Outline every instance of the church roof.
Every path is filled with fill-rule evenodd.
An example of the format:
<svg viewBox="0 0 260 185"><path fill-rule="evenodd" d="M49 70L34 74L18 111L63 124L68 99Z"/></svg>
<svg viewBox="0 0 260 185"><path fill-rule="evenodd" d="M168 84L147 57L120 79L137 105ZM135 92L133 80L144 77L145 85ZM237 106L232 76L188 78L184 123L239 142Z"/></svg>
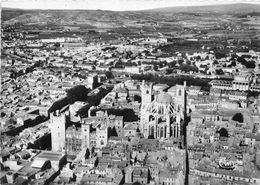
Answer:
<svg viewBox="0 0 260 185"><path fill-rule="evenodd" d="M157 94L156 101L157 103L168 104L172 102L173 100L171 96L172 95L167 94L169 93L164 92L162 94L161 92L158 96Z"/></svg>
<svg viewBox="0 0 260 185"><path fill-rule="evenodd" d="M165 92L162 92L156 96L156 98L150 105L146 106L147 111L148 111L154 114L171 114L175 113L176 109L176 107L174 103L174 101L171 95Z"/></svg>

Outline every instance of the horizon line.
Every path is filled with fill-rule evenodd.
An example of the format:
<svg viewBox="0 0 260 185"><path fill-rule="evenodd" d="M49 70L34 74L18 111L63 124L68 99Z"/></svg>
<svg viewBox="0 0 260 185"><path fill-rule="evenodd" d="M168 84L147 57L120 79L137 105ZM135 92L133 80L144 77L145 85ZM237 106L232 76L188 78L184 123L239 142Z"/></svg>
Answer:
<svg viewBox="0 0 260 185"><path fill-rule="evenodd" d="M229 5L241 4L254 5L260 5L260 1L250 1L244 2L246 1L240 2L231 0L220 2L222 0L212 0L216 3L208 1L206 4L197 4L195 3L200 3L204 0L198 1L190 0L191 3L187 4L187 0L182 2L180 3L182 4L175 4L165 5L165 3L161 4L163 5L158 5L154 6L155 4L152 6L142 6L142 8L139 7L141 6L137 6L138 8L134 7L130 7L129 9L125 8L125 3L123 7L117 5L119 5L119 4L112 6L106 6L104 7L105 4L97 4L101 7L96 7L97 5L90 7L92 6L86 6L89 4L75 4L71 3L71 4L66 3L61 5L58 0L56 4L51 3L54 6L46 6L51 2L46 1L47 5L39 7L40 4L36 4L34 6L31 4L27 6L26 3L23 3L23 6L19 6L19 4L14 6L10 0L8 1L2 1L2 9L9 9L30 10L91 10L112 11L118 12L129 11L145 11L168 8L190 7L214 6ZM147 0L138 3L146 3L150 1L159 2L165 2L170 0ZM134 2L134 0L131 0L127 2ZM118 0L110 0L111 1L120 1ZM175 0L174 0L170 2L175 2ZM40 3L39 0L38 1L38 3ZM106 3L109 1L107 0ZM27 0L22 0L25 1ZM12 4L7 4L10 3Z"/></svg>

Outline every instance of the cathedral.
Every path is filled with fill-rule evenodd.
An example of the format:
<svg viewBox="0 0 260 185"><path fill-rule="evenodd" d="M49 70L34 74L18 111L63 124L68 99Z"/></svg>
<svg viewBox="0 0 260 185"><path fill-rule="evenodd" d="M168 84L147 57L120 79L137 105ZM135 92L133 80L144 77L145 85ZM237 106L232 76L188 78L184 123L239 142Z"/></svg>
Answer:
<svg viewBox="0 0 260 185"><path fill-rule="evenodd" d="M157 139L164 138L174 138L181 139L183 135L183 131L185 115L186 111L186 82L184 82L184 85L177 85L171 88L166 92L162 91L157 92L153 89L153 85L151 82L150 84L143 81L141 87L141 95L142 99L141 106L141 112L140 129L143 134L145 138L153 138Z"/></svg>

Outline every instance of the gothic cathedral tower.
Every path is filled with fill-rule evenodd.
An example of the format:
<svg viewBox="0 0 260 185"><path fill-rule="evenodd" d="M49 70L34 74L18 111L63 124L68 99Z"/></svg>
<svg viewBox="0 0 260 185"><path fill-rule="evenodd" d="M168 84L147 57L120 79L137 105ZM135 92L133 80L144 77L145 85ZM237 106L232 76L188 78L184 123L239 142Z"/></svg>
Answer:
<svg viewBox="0 0 260 185"><path fill-rule="evenodd" d="M152 96L153 84L148 85L144 83L146 82L143 80L142 83L141 88L141 92L142 98L141 96L142 100L142 106L146 104L148 104L152 102Z"/></svg>
<svg viewBox="0 0 260 185"><path fill-rule="evenodd" d="M146 85L144 80L142 81L141 90L141 114L140 129L143 134L147 133L147 129L146 127L149 120L149 115L146 110L148 106L152 103L153 97L152 95L153 91L153 85L152 83L148 85L147 83ZM145 136L143 137L147 137L149 136Z"/></svg>
<svg viewBox="0 0 260 185"><path fill-rule="evenodd" d="M176 85L176 94L174 98L177 105L181 110L182 108L182 110L185 115L186 111L186 105L187 107L186 102L187 104L186 99L186 95L187 97L186 92L187 88L186 86L186 82L185 80L184 85Z"/></svg>
<svg viewBox="0 0 260 185"><path fill-rule="evenodd" d="M176 93L174 98L179 111L181 114L176 117L176 120L179 124L180 122L180 135L184 135L186 132L187 120L186 115L187 117L187 88L186 81L184 81L184 85L176 85ZM185 139L181 140L185 143L186 143Z"/></svg>

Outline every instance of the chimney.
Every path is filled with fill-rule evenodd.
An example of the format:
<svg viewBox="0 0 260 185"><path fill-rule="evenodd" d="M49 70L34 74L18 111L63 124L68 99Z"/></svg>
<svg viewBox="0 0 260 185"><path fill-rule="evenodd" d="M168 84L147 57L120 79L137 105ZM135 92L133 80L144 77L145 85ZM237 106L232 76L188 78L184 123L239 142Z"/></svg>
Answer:
<svg viewBox="0 0 260 185"><path fill-rule="evenodd" d="M67 110L65 113L66 116L69 116L70 114L69 110L68 112Z"/></svg>
<svg viewBox="0 0 260 185"><path fill-rule="evenodd" d="M55 111L56 116L59 116L60 114L60 110L56 110L56 113Z"/></svg>

